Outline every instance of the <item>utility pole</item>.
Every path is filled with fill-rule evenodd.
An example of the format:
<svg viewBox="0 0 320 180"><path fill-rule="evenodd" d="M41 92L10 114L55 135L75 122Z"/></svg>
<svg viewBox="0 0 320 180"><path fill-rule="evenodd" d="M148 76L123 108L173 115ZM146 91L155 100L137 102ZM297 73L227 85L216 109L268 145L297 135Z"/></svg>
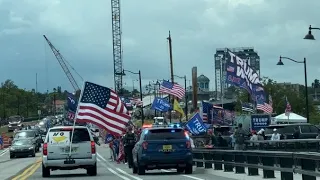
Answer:
<svg viewBox="0 0 320 180"><path fill-rule="evenodd" d="M170 64L171 78L171 82L174 83L174 79L173 64L172 49L172 41L170 31L169 32L169 37L167 38L169 43L169 50ZM169 102L171 102L173 108L174 96L171 100L171 96L169 94ZM170 123L172 122L172 116L171 109L169 113Z"/></svg>

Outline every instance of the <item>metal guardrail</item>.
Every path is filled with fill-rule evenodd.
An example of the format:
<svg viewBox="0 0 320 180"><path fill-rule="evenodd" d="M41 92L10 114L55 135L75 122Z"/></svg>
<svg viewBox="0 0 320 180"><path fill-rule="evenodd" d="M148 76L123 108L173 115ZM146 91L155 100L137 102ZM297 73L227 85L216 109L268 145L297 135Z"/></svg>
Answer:
<svg viewBox="0 0 320 180"><path fill-rule="evenodd" d="M207 169L212 169L214 164L214 170L223 170L226 172L234 172L234 168L237 174L245 174L245 168L248 168L248 176L254 176L259 175L259 169L263 169L263 178L275 178L275 171L281 171L281 180L293 180L293 174L297 173L302 175L302 180L316 180L316 176L320 176L319 167L320 157L320 153L311 152L307 153L276 151L245 150L228 150L216 149L198 148L193 149L194 162L198 168L203 166Z"/></svg>

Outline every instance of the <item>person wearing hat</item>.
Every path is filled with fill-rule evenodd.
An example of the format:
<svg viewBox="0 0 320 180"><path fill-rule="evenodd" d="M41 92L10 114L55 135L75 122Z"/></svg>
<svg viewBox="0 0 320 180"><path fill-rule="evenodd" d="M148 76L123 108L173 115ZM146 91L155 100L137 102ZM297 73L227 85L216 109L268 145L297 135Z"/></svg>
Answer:
<svg viewBox="0 0 320 180"><path fill-rule="evenodd" d="M272 141L276 141L280 140L280 134L278 133L276 128L273 129L273 135L272 133L271 139Z"/></svg>
<svg viewBox="0 0 320 180"><path fill-rule="evenodd" d="M128 126L127 131L123 138L123 142L125 155L128 163L129 168L131 168L133 164L133 158L132 151L135 145L137 137L136 139L136 137L134 133L133 132L133 131L132 127L129 127Z"/></svg>

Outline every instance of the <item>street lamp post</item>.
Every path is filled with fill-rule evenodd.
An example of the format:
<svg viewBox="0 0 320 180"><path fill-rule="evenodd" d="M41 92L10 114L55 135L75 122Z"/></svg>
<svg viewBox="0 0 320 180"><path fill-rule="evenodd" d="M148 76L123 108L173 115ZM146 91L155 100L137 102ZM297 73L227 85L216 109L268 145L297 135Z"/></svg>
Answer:
<svg viewBox="0 0 320 180"><path fill-rule="evenodd" d="M305 93L306 109L306 114L307 122L309 122L309 107L308 96L307 75L306 63L306 59L305 57L303 61L297 61L293 59L286 57L281 57L280 55L279 63L278 61L277 65L284 65L282 61L282 59L287 59L296 63L303 63L304 65L304 70L305 86Z"/></svg>
<svg viewBox="0 0 320 180"><path fill-rule="evenodd" d="M318 30L320 30L320 28L315 28L310 25L309 28L308 34L306 35L305 35L304 39L311 40L315 40L314 36L312 35L312 31L313 29Z"/></svg>
<svg viewBox="0 0 320 180"><path fill-rule="evenodd" d="M187 82L186 75L182 77L180 76L174 75L174 76L179 78L184 79L185 93L185 108L186 122L188 119L188 103L187 88Z"/></svg>
<svg viewBox="0 0 320 180"><path fill-rule="evenodd" d="M130 72L128 73L139 75L139 84L140 94L140 98L141 102L143 102L142 86L141 76L141 72L139 69L138 73L133 72L128 70L125 70L123 69L122 73L115 74L117 75L121 75L125 76L126 75L125 72ZM141 120L142 122L142 126L144 123L144 114L143 105L142 103L141 109L141 116L142 120Z"/></svg>
<svg viewBox="0 0 320 180"><path fill-rule="evenodd" d="M57 92L56 88L53 88L53 106L54 104L53 110L53 114L56 115L56 90Z"/></svg>

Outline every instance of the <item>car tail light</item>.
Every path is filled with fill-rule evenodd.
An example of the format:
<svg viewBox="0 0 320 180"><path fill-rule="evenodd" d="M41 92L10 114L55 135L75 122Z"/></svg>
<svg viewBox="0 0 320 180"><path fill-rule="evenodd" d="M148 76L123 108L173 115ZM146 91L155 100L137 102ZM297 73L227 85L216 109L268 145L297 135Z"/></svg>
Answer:
<svg viewBox="0 0 320 180"><path fill-rule="evenodd" d="M186 141L186 146L188 149L191 148L191 142L190 141Z"/></svg>
<svg viewBox="0 0 320 180"><path fill-rule="evenodd" d="M142 144L143 149L146 150L148 146L148 144L145 140Z"/></svg>
<svg viewBox="0 0 320 180"><path fill-rule="evenodd" d="M45 143L43 145L43 155L47 156L48 152L47 147L48 149L48 145L49 144Z"/></svg>
<svg viewBox="0 0 320 180"><path fill-rule="evenodd" d="M96 153L95 142L93 141L91 141L91 153L94 154Z"/></svg>

